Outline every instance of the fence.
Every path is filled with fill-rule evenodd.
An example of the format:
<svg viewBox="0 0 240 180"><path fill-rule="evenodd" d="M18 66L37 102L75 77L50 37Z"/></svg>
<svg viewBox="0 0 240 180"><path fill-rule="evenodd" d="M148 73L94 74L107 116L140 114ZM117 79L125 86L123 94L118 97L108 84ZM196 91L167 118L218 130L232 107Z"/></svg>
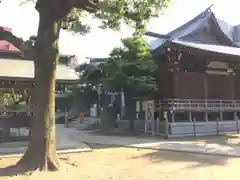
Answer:
<svg viewBox="0 0 240 180"><path fill-rule="evenodd" d="M214 135L218 135L232 132L239 133L240 129L238 113L236 112L240 112L240 102L236 101L226 100L210 100L206 101L200 100L190 100L192 101L184 100L175 100L168 104L173 104L174 110L178 111L178 110L182 111L183 110L188 112L195 111L205 112L210 111L220 112L223 111L227 112L229 111L234 113L233 119L224 120L221 118L217 117L216 120L206 121L196 121L196 117L193 117L191 120L187 119L183 122L169 121L169 119L172 115L170 108L164 111L160 108L157 108L156 105L153 106L158 113L163 113L162 115L158 115L157 118L151 116L149 119L148 112L148 108L144 108L146 116L145 117L145 123L144 132L148 134L157 135L168 137L174 137L195 136ZM152 101L148 101L145 103L155 103Z"/></svg>
<svg viewBox="0 0 240 180"><path fill-rule="evenodd" d="M238 119L237 120L227 121L218 121L220 120L205 122L196 122L194 119L193 122L168 122L168 121L167 117L164 121L160 121L159 119L155 119L154 121L145 121L145 124L148 124L146 129L145 127L144 131L145 133L153 135L157 135L167 137L179 137L196 136L215 135L219 135L229 133L239 133L240 131L240 123Z"/></svg>
<svg viewBox="0 0 240 180"><path fill-rule="evenodd" d="M174 109L175 110L180 111L184 110L201 111L205 110L212 111L221 111L219 110L226 111L235 111L233 110L239 111L240 109L240 101L234 100L208 100L190 99L169 99L162 101L160 101L160 104L164 104L160 107L162 108L168 108L170 107Z"/></svg>

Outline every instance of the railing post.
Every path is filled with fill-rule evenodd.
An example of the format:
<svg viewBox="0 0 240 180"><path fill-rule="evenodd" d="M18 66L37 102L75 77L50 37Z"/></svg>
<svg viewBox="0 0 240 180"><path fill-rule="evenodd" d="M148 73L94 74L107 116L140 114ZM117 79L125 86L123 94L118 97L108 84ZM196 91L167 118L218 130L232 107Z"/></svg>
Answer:
<svg viewBox="0 0 240 180"><path fill-rule="evenodd" d="M208 122L208 112L205 112L205 121Z"/></svg>
<svg viewBox="0 0 240 180"><path fill-rule="evenodd" d="M217 122L216 120L217 126L217 135L219 135L219 118L217 116Z"/></svg>
<svg viewBox="0 0 240 180"><path fill-rule="evenodd" d="M174 124L175 120L175 112L173 111L171 111L171 119L172 117L171 122L173 122Z"/></svg>
<svg viewBox="0 0 240 180"><path fill-rule="evenodd" d="M223 113L224 112L220 111L220 119L221 123L223 120Z"/></svg>
<svg viewBox="0 0 240 180"><path fill-rule="evenodd" d="M193 131L195 137L196 135L196 117L194 115L193 120Z"/></svg>
<svg viewBox="0 0 240 180"><path fill-rule="evenodd" d="M164 137L167 138L168 138L169 134L169 127L168 116L168 112L166 111L164 111L164 123L165 121L164 126L165 124Z"/></svg>
<svg viewBox="0 0 240 180"><path fill-rule="evenodd" d="M154 115L155 111L155 107L152 111L151 121L152 125L152 136L156 135L155 134L155 116ZM155 102L154 105L152 106L155 106Z"/></svg>
<svg viewBox="0 0 240 180"><path fill-rule="evenodd" d="M157 130L156 128L157 133L160 133L160 120L158 116L156 120L157 120Z"/></svg>
<svg viewBox="0 0 240 180"><path fill-rule="evenodd" d="M147 104L145 100L144 104L145 116L144 132L147 134L148 132L148 119L147 108Z"/></svg>
<svg viewBox="0 0 240 180"><path fill-rule="evenodd" d="M189 122L192 122L192 112L190 110L188 114L189 116Z"/></svg>
<svg viewBox="0 0 240 180"><path fill-rule="evenodd" d="M68 114L67 107L64 112L65 123L65 127L68 128L69 126L68 118Z"/></svg>

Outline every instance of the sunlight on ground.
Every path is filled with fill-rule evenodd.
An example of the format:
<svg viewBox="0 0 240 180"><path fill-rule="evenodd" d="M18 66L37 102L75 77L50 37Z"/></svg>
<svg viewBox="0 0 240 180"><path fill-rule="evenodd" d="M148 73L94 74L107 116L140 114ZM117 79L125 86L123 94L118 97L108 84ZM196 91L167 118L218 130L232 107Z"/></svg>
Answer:
<svg viewBox="0 0 240 180"><path fill-rule="evenodd" d="M49 173L39 173L37 172L31 175L24 175L11 177L12 180L23 180L27 179L36 180L40 179L43 180L64 180L68 179L75 180L122 180L176 180L182 179L187 180L239 180L240 178L239 170L240 158L230 158L219 156L209 156L192 154L168 152L148 150L142 150L135 148L113 148L95 147L96 149L92 152L61 155L61 171ZM17 158L6 158L4 159L0 159L0 167L2 168L7 166L16 162ZM1 176L0 180L5 179L9 179L10 177L5 177Z"/></svg>
<svg viewBox="0 0 240 180"><path fill-rule="evenodd" d="M167 140L169 141L176 141L191 142L195 142L207 144L208 143L218 144L222 145L233 146L237 145L238 147L240 144L240 134L227 134L223 135L217 136L211 136L195 137L191 137L171 139Z"/></svg>

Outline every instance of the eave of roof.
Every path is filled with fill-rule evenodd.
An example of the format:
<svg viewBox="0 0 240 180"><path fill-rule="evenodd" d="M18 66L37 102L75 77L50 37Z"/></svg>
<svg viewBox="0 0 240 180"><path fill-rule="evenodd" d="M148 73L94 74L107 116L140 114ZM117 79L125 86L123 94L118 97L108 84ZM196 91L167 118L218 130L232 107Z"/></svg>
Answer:
<svg viewBox="0 0 240 180"><path fill-rule="evenodd" d="M176 40L162 39L163 43L161 45L158 49L158 51L154 51L153 55L154 54L159 55L157 54L164 53L165 48L170 48L180 50L178 51L186 52L208 57L213 57L212 60L215 61L226 61L239 62L240 64L240 48L236 47L223 46L217 45L205 44L194 42L189 42L180 40Z"/></svg>
<svg viewBox="0 0 240 180"><path fill-rule="evenodd" d="M233 41L234 40L230 38L224 31L219 23L220 20L216 18L215 14L213 13L211 14L211 18L213 21L215 26L221 34L222 38L224 38L230 47L231 46L236 47L240 47L240 46Z"/></svg>
<svg viewBox="0 0 240 180"><path fill-rule="evenodd" d="M27 80L25 81L30 81L34 80L34 65L33 61L9 59L0 59L0 79L5 80L13 80L22 81ZM57 65L56 76L57 81L59 82L66 83L70 83L77 82L79 79L79 77L75 70L65 65Z"/></svg>

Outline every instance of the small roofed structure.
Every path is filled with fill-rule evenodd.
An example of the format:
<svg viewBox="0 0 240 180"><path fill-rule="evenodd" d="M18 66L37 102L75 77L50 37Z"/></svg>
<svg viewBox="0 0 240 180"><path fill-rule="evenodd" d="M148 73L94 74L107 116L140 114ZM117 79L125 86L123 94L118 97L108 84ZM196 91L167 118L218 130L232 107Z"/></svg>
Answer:
<svg viewBox="0 0 240 180"><path fill-rule="evenodd" d="M0 59L0 103L0 142L3 141L9 140L14 137L10 137L10 128L17 128L26 127L30 128L31 123L32 107L32 103L31 97L33 92L34 82L34 62L29 60L15 59ZM65 90L67 86L77 84L79 77L75 70L65 65L59 64L56 69L56 91ZM25 100L27 105L26 104L19 109L12 108L10 107L6 108L5 104L4 93L8 93L11 92L20 93L23 95L27 91L27 96ZM43 96L44 99L44 93Z"/></svg>
<svg viewBox="0 0 240 180"><path fill-rule="evenodd" d="M16 91L21 91L24 89L32 88L34 85L34 65L33 61L26 60L8 59L0 59L0 89L4 90L5 91L13 91L10 89L14 89ZM56 84L57 82L56 90L64 89L69 85L77 84L79 77L78 73L73 69L65 65L59 64L58 66L57 64L56 77Z"/></svg>
<svg viewBox="0 0 240 180"><path fill-rule="evenodd" d="M9 51L21 51L18 49L10 43L9 42L0 40L0 50ZM12 32L12 29L8 27L1 27L0 25L0 28L2 28L7 31Z"/></svg>
<svg viewBox="0 0 240 180"><path fill-rule="evenodd" d="M148 32L145 34L156 38L157 39L149 44L149 48L154 56L159 62L159 83L160 85L159 92L161 119L164 119L163 114L169 114L164 118L169 117L169 136L185 136L217 134L224 132L238 132L240 128L238 121L240 113L240 42L238 36L240 37L240 29L216 18L216 17L209 7L193 19L169 33L165 35L152 32Z"/></svg>
<svg viewBox="0 0 240 180"><path fill-rule="evenodd" d="M19 87L23 88L23 86L29 87L33 86L34 82L34 64L33 60L25 59L28 57L25 57L23 52L22 52L11 44L11 43L4 41L0 41L0 88L15 88L20 89ZM56 76L57 84L57 88L59 88L59 86L63 87L68 84L74 84L78 82L79 76L77 72L66 63L59 63L57 66ZM12 29L7 27L0 27L7 31L12 32ZM67 56L61 56L61 58L65 58ZM69 56L69 58L73 57L74 58L76 56ZM76 58L76 62L77 64L77 60Z"/></svg>
<svg viewBox="0 0 240 180"><path fill-rule="evenodd" d="M10 128L30 127L31 123L31 118L33 110L32 106L34 103L32 97L35 84L34 73L34 61L27 59L29 57L25 57L23 52L20 51L9 43L5 41L0 41L0 142L9 139L10 135ZM78 73L72 68L68 66L69 64L59 63L56 68L56 91L65 91L68 86L74 85L78 83L79 77ZM12 106L8 106L5 100L6 94L10 96L7 97L13 97L13 105L20 105L19 102L21 102L21 107L17 106L18 108ZM21 94L20 101L15 100L15 94L11 94L11 92ZM3 28L6 30L11 31L11 28ZM44 98L44 94L40 95Z"/></svg>
<svg viewBox="0 0 240 180"><path fill-rule="evenodd" d="M0 80L23 81L27 81L31 82L34 81L34 65L33 61L25 60L5 59L0 59ZM75 83L78 81L79 77L75 70L65 65L59 64L58 66L57 64L56 76L56 80L60 83L64 83L68 84Z"/></svg>

